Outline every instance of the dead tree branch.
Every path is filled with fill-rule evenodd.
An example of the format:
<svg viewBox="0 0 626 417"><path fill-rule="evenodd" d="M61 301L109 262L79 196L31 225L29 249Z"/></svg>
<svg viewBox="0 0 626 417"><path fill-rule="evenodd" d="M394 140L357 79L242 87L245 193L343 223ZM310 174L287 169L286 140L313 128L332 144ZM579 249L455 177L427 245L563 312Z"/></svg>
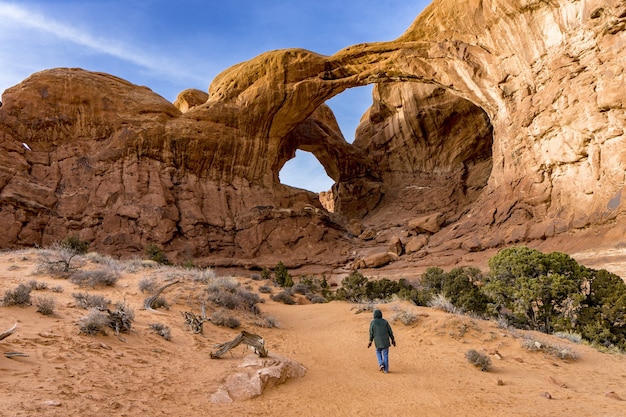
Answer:
<svg viewBox="0 0 626 417"><path fill-rule="evenodd" d="M229 342L221 343L213 347L219 349L215 352L211 352L210 357L214 359L220 358L225 353L242 343L249 345L259 357L266 357L268 353L264 346L264 340L261 336L244 331L242 331L236 338Z"/></svg>
<svg viewBox="0 0 626 417"><path fill-rule="evenodd" d="M144 304L145 311L146 310L153 311L157 311L154 308L154 304L157 299L163 291L169 287L179 283L181 281L177 280L163 286L157 290L155 294L145 299Z"/></svg>
<svg viewBox="0 0 626 417"><path fill-rule="evenodd" d="M203 334L203 323L209 320L205 317L199 316L192 312L180 312L183 316L185 321L185 325L187 325L193 333L198 334Z"/></svg>
<svg viewBox="0 0 626 417"><path fill-rule="evenodd" d="M0 333L0 340L2 340L14 333L17 328L17 321L13 326L13 327L4 332Z"/></svg>

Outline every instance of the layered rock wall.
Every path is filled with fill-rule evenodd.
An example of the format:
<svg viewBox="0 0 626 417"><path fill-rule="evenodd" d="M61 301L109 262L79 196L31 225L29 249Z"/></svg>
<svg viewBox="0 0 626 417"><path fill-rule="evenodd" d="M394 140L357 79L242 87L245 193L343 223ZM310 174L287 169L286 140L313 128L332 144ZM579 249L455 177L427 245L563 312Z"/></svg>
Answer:
<svg viewBox="0 0 626 417"><path fill-rule="evenodd" d="M366 230L395 230L406 237L410 219L433 215L441 221L441 229L422 237L414 258L438 251L476 251L609 225L625 230L623 198L626 129L626 2L615 0L471 0L465 1L435 0L403 35L394 41L350 46L329 57L299 49L272 51L223 71L210 85L208 97L197 91L184 91L174 106L149 90L108 75L73 69L56 69L38 73L4 93L0 116L0 224L7 232L1 236L0 247L46 244L74 233L93 242L93 249L122 254L137 253L149 242L160 244L177 260L200 259L213 264L265 264L289 258L294 263L346 264L377 232L361 233ZM281 185L277 174L298 148L312 152L336 182L332 191L334 214L325 211L315 194ZM376 83L373 106L364 117L354 144L346 143L324 102L347 88ZM378 245L388 244L379 234Z"/></svg>

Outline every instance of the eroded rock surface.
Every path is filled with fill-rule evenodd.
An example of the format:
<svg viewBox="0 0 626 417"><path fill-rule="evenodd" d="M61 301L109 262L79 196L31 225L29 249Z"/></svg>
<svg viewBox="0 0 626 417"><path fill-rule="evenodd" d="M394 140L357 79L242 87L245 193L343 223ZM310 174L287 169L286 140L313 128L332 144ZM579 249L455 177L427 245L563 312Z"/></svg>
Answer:
<svg viewBox="0 0 626 417"><path fill-rule="evenodd" d="M4 92L0 114L0 248L52 243L72 234L93 242L91 249L124 256L142 252L148 243L160 244L173 260L225 266L273 266L279 259L289 266L317 264L339 266L386 251L394 240L411 244L399 257L409 263L435 254L476 252L517 244L575 235L578 243L610 227L612 236L623 236L625 229L623 192L626 131L626 5L623 1L435 0L400 38L393 41L350 46L330 57L299 49L271 51L226 70L212 81L208 94L187 89L173 105L149 90L109 75L74 69L53 69L38 73ZM281 185L277 174L298 148L312 152L336 183L321 204L316 194ZM325 101L347 88L376 83L372 108L364 115L354 144L346 143ZM436 215L436 228L422 231L409 227L410 221ZM364 230L376 230L375 239L358 239Z"/></svg>

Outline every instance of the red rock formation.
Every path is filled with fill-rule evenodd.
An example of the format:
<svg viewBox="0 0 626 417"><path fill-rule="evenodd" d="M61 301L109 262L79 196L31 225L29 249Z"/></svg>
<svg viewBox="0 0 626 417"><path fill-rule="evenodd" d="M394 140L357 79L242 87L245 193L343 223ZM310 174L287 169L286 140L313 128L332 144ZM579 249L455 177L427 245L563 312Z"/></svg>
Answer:
<svg viewBox="0 0 626 417"><path fill-rule="evenodd" d="M388 251L390 242L412 243L401 259L413 261L433 253L477 251L571 234L582 236L610 224L620 237L625 228L623 199L626 128L626 7L618 0L599 1L470 0L465 2L438 0L429 6L400 38L390 42L354 45L328 57L296 49L269 52L224 71L211 84L208 96L192 90L182 93L174 106L149 90L108 75L73 69L57 69L37 73L4 93L0 116L0 224L5 231L0 237L0 248L49 243L74 233L93 242L92 249L123 255L140 252L149 242L160 244L174 260L223 265L321 264L343 265L355 258L365 258ZM281 185L277 174L298 148L314 153L335 183L332 192L334 213L326 212L315 194ZM373 107L365 114L353 146L345 142L325 101L348 88L376 83ZM409 221L436 214L440 229L418 239L416 229L409 230ZM357 239L355 231L372 230L372 239Z"/></svg>

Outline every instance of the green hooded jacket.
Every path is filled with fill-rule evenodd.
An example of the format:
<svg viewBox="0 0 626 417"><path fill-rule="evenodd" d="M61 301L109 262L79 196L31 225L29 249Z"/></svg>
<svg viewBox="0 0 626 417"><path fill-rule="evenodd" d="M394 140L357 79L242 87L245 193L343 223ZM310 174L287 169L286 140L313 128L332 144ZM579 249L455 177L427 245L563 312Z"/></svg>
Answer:
<svg viewBox="0 0 626 417"><path fill-rule="evenodd" d="M385 348L389 348L390 344L390 340L395 343L393 332L390 325L386 320L382 318L382 312L378 309L374 311L374 319L370 322L369 337L370 342L374 341L375 347L380 349Z"/></svg>

